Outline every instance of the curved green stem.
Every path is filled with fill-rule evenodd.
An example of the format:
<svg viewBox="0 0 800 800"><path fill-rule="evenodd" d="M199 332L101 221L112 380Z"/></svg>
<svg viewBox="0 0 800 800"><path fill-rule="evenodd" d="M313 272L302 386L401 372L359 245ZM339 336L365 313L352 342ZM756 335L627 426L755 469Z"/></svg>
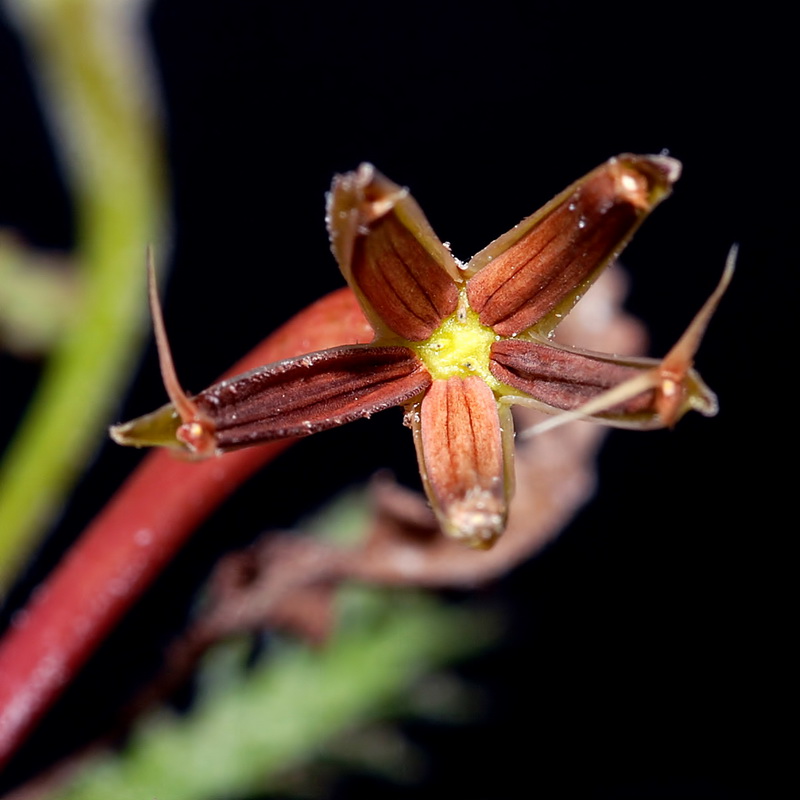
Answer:
<svg viewBox="0 0 800 800"><path fill-rule="evenodd" d="M26 41L73 199L77 229L75 261L83 294L80 312L51 354L36 394L0 469L0 591L5 586L27 551L59 511L71 487L105 431L114 404L131 373L131 365L145 330L145 249L148 243L162 241L166 200L157 121L149 78L152 68L138 28L143 27L145 2L106 0L7 0L6 7Z"/></svg>

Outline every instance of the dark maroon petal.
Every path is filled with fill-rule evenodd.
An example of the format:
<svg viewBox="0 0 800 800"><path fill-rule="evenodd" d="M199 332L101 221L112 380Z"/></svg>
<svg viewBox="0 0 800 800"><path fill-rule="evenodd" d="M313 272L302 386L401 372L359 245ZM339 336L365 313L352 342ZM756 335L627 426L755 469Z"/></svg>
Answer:
<svg viewBox="0 0 800 800"><path fill-rule="evenodd" d="M205 418L211 423L217 449L222 451L277 439L302 436L328 429L406 402L423 392L431 383L430 375L413 352L405 347L377 347L356 345L325 350L260 368L212 386L193 398Z"/></svg>
<svg viewBox="0 0 800 800"><path fill-rule="evenodd" d="M564 410L575 410L600 394L658 365L657 361L629 359L625 360L561 348L548 344L517 339L496 341L492 346L489 369L495 378L552 408ZM652 390L642 393L619 405L606 410L598 416L614 418L648 418L656 416L656 393Z"/></svg>
<svg viewBox="0 0 800 800"><path fill-rule="evenodd" d="M594 170L537 213L528 218L473 258L467 268L468 273L478 270L468 283L468 295L471 307L478 313L481 322L503 336L513 336L539 323L552 314L548 327L553 329L562 315L567 313L605 266L620 252L642 220L668 192L679 174L679 163L663 156L619 156Z"/></svg>

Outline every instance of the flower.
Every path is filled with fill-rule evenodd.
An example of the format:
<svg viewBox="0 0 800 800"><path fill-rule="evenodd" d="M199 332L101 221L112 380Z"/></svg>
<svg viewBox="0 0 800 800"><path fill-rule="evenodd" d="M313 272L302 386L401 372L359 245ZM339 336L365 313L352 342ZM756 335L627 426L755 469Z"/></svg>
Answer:
<svg viewBox="0 0 800 800"><path fill-rule="evenodd" d="M602 271L618 255L648 213L669 194L680 173L680 162L665 156L620 155L599 166L462 265L437 237L408 190L391 182L368 164L335 179L328 197L327 220L333 254L376 334L371 344L336 347L272 364L220 382L190 398L182 390L175 376L152 279L151 299L164 379L172 404L110 430L116 442L138 446L156 444L177 447L201 457L275 439L309 435L397 405L405 407L405 423L412 429L425 491L444 532L476 548L488 548L502 534L513 489L513 404L524 404L555 415L556 424L580 417L615 426L645 429L671 426L690 408L709 416L717 412L716 398L692 367L694 353L732 271L733 255L720 285L666 359L623 358L559 345L551 339L556 327Z"/></svg>

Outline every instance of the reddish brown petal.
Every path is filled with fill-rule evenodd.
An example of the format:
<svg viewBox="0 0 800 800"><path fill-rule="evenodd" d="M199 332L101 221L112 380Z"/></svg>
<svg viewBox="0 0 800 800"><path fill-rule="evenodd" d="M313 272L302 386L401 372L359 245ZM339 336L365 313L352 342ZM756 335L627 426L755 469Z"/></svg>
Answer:
<svg viewBox="0 0 800 800"><path fill-rule="evenodd" d="M498 380L555 409L568 410L578 409L590 400L622 382L652 370L658 361L643 359L622 360L572 349L562 349L550 344L515 339L498 341L492 345L490 371ZM656 391L649 390L629 399L622 404L606 409L599 415L603 418L637 421L657 420Z"/></svg>
<svg viewBox="0 0 800 800"><path fill-rule="evenodd" d="M485 548L491 546L505 527L509 489L507 482L501 426L495 397L485 382L477 377L435 380L422 401L416 439L421 468L430 500L444 531L474 547Z"/></svg>
<svg viewBox="0 0 800 800"><path fill-rule="evenodd" d="M328 429L406 402L425 390L432 380L415 353L403 347L349 346L322 351L255 370L207 389L194 398L197 405L214 426L217 448L223 450L281 438L301 436Z"/></svg>
<svg viewBox="0 0 800 800"><path fill-rule="evenodd" d="M415 354L405 347L378 347L356 345L325 350L252 370L214 385L192 398L202 418L216 453L283 438L304 436L334 427L397 405L405 405L423 392L431 383L430 375ZM197 423L182 424L172 405L114 428L115 440L137 446L156 444L191 447L192 426Z"/></svg>
<svg viewBox="0 0 800 800"><path fill-rule="evenodd" d="M444 318L455 310L458 299L457 281L462 280L455 260L435 235L421 211L407 191L385 178L370 165L362 165L359 171L336 177L328 201L328 225L333 249L344 275L359 297L370 320L381 333L390 332L412 341L427 339Z"/></svg>
<svg viewBox="0 0 800 800"><path fill-rule="evenodd" d="M538 212L525 220L473 258L467 268L468 273L478 272L468 281L468 295L471 306L479 314L481 323L491 327L502 336L511 336L543 322L543 328L552 329L570 309L610 260L617 256L643 219L669 192L680 171L679 161L661 156L636 156L624 155L610 160L583 178Z"/></svg>

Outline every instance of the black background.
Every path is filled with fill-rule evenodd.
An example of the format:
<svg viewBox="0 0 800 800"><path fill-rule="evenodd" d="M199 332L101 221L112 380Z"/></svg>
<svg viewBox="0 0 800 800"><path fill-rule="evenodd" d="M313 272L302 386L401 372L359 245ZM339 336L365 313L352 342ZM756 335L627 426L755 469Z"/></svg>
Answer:
<svg viewBox="0 0 800 800"><path fill-rule="evenodd" d="M329 253L323 222L323 196L332 175L368 160L412 190L440 237L464 260L585 172L617 152L668 152L685 164L674 195L650 218L624 256L633 280L628 307L649 324L652 355L664 354L715 285L732 241L742 246L738 272L697 360L701 373L721 398L717 419L687 418L673 432L612 434L600 459L599 494L551 548L484 593L509 608L510 634L499 648L462 668L492 697L487 719L455 729L419 723L405 729L430 755L429 774L422 787L397 787L359 775L340 781L336 797L495 797L706 798L784 796L781 725L788 719L788 574L795 415L791 372L797 289L796 254L796 69L786 21L766 3L712 13L702 5L583 3L398 3L283 4L248 0L161 0L152 6L150 25L164 100L176 244L165 311L183 385L198 390L291 314L343 282ZM187 612L188 598L220 549L246 543L261 529L288 524L333 493L387 465L408 482L414 481L413 447L396 411L305 441L251 484L209 522L94 662L26 750L25 769L44 761L60 748L68 721L74 743L95 730L123 691L157 663L165 641ZM72 239L70 211L18 46L8 27L0 30L0 221L43 247L66 248ZM18 602L134 466L139 454L104 446L57 530L13 598ZM1 356L2 436L6 440L35 382L38 367ZM129 418L164 402L152 348L117 416Z"/></svg>

